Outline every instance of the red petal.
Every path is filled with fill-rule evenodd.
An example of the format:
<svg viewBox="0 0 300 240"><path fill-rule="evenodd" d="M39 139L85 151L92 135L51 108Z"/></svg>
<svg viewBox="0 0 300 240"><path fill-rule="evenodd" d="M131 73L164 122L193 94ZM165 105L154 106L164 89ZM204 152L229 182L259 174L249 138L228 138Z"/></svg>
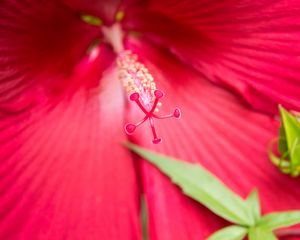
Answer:
<svg viewBox="0 0 300 240"><path fill-rule="evenodd" d="M81 12L81 13L90 14L96 16L105 21L105 23L111 23L114 21L116 13L118 10L118 5L119 7L121 1L119 0L110 0L109 2L105 1L93 0L82 1L78 0L63 0L64 2L72 8L77 10Z"/></svg>
<svg viewBox="0 0 300 240"><path fill-rule="evenodd" d="M188 161L202 164L216 175L229 187L245 198L253 188L257 188L261 198L264 212L287 209L299 209L300 199L299 179L293 179L280 173L267 158L267 145L277 132L278 123L269 117L252 111L230 93L204 80L202 76L177 61L170 55L164 54L150 47L130 45L137 52L156 79L157 87L167 93L162 101L162 111L171 112L175 106L180 107L182 112L181 119L155 121L159 136L164 138L163 143L154 146L151 142L151 130L146 126L138 131L134 139L143 146L171 156L177 157ZM157 239L165 240L204 239L214 230L224 224L220 219L198 204L183 195L179 189L147 162L142 161L143 184L150 213L150 232L152 240ZM131 117L136 119L135 112Z"/></svg>
<svg viewBox="0 0 300 240"><path fill-rule="evenodd" d="M157 40L186 62L194 67L212 81L224 84L235 90L255 108L268 112L277 113L277 104L280 103L290 108L300 110L300 62L299 58L300 48L299 38L300 18L300 12L299 1L274 1L269 0L259 1L185 1L174 2L170 0L164 2L152 0L149 4L147 12L152 14L143 14L144 9L139 9L138 17L134 18L135 14L131 16L130 27L143 32L151 38Z"/></svg>
<svg viewBox="0 0 300 240"><path fill-rule="evenodd" d="M77 63L84 54L92 40L96 35L98 30L89 26L81 20L78 14L67 7L57 0L51 1L42 0L38 1L31 0L26 2L15 1L11 0L5 0L0 2L0 12L1 16L0 25L0 70L1 74L0 83L0 102L10 100L16 97L33 86L47 84L52 86L60 82L63 78L71 73L73 65Z"/></svg>
<svg viewBox="0 0 300 240"><path fill-rule="evenodd" d="M104 44L100 44L92 49L90 53L79 62L74 68L71 77L64 79L59 83L54 86L56 87L51 89L58 92L63 92L72 94L80 89L84 88L85 90L96 91L100 88L100 82L103 74L106 69L111 66L113 62L115 57L113 52L111 48ZM49 88L52 86L50 84ZM52 94L53 97L53 91Z"/></svg>
<svg viewBox="0 0 300 240"><path fill-rule="evenodd" d="M1 211L0 232L0 239L26 239L30 240L41 239L91 240L108 239L140 239L139 228L139 213L138 185L136 179L134 165L128 152L120 145L125 139L123 132L123 93L116 74L110 72L101 82L101 93L88 94L84 91L79 91L70 99L65 99L50 110L48 106L42 103L30 111L2 118L0 122L0 168L1 188L0 207Z"/></svg>
<svg viewBox="0 0 300 240"><path fill-rule="evenodd" d="M96 0L87 0L83 1L79 0L63 0L64 2L72 8L83 13L90 14L98 17L107 25L113 24L116 20L116 15L118 11L122 11L126 13L128 8L130 7L137 2L139 2L142 0L112 0L108 1Z"/></svg>

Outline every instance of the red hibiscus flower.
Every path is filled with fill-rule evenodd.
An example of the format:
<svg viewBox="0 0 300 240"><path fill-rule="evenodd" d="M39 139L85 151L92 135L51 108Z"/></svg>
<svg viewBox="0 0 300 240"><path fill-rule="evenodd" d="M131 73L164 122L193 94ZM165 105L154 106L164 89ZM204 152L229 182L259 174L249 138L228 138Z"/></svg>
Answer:
<svg viewBox="0 0 300 240"><path fill-rule="evenodd" d="M138 56L138 63L146 67L153 78L156 88L166 93L159 111L165 115L177 105L183 111L180 121L172 119L157 121L155 129L165 140L158 145L151 144L152 133L147 126L141 126L129 139L138 144L172 156L200 163L215 174L228 186L244 198L255 186L261 195L263 212L298 208L300 196L299 181L283 175L267 159L267 144L277 133L278 122L273 118L278 103L298 111L300 104L299 40L300 10L298 1L247 1L243 0L209 1L72 1L33 1L2 0L0 4L0 141L1 205L0 239L73 239L110 239L141 239L139 213L139 204L141 192L145 194L149 217L149 234L151 240L184 240L203 239L226 223L203 207L186 197L160 173L146 162L140 161L120 144L128 138L123 128L126 123L133 123L146 115L126 97L132 92L123 86L118 73L119 68L114 60L121 56L116 49L116 41ZM92 26L81 20L82 14L95 15L102 20L102 26ZM117 26L121 34L111 37L112 29ZM125 13L123 19L115 18L121 12Z"/></svg>

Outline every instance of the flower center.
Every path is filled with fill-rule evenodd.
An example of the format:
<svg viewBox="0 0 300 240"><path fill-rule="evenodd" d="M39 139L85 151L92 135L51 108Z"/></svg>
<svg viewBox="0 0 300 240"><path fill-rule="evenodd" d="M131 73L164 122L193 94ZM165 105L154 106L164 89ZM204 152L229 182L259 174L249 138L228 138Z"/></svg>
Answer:
<svg viewBox="0 0 300 240"><path fill-rule="evenodd" d="M117 55L117 64L119 72L119 77L129 98L129 100L135 102L145 115L145 117L135 124L129 123L125 125L125 132L129 135L133 134L137 127L139 126L147 120L149 121L153 137L152 143L157 144L163 140L158 137L156 131L154 123L154 119L179 118L182 116L179 108L174 109L173 113L162 116L157 115L158 109L161 105L159 101L164 95L163 91L157 89L152 75L150 74L148 69L142 63L138 61L138 57L129 50L124 50L123 41L123 33L119 23L116 23L110 27L103 27L102 31L105 36L106 41L112 45Z"/></svg>

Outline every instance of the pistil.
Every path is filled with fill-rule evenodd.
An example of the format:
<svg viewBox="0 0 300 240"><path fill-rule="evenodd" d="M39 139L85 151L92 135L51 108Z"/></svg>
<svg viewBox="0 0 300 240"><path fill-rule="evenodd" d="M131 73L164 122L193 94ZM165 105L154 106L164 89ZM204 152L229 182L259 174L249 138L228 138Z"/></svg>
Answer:
<svg viewBox="0 0 300 240"><path fill-rule="evenodd" d="M163 140L159 137L158 137L154 123L154 119L179 118L182 116L179 108L175 108L171 114L161 116L157 114L161 105L160 99L164 98L164 92L156 88L156 85L153 77L147 68L138 59L137 55L132 53L130 50L125 50L123 44L123 34L120 23L116 23L110 27L103 26L102 31L107 42L111 44L117 56L117 64L119 72L119 77L129 98L129 100L136 103L137 105L145 115L143 119L134 124L132 123L125 124L125 132L129 135L133 134L138 126L142 125L148 119L153 136L152 143L157 144Z"/></svg>
<svg viewBox="0 0 300 240"><path fill-rule="evenodd" d="M139 62L136 55L131 52L132 51L127 50L122 52L119 54L117 62L119 70L119 77L123 84L125 90L129 96L129 100L135 102L145 115L145 117L135 124L129 123L125 125L125 132L129 135L133 134L138 126L139 126L147 120L149 120L149 122L153 136L152 143L157 144L163 140L159 137L157 135L154 123L154 119L164 119L173 117L177 119L181 117L181 113L179 108L175 108L172 114L165 115L161 116L156 114L159 110L158 106L162 106L159 100L164 97L163 91L156 89L156 85L153 77L149 72L149 71L143 64Z"/></svg>

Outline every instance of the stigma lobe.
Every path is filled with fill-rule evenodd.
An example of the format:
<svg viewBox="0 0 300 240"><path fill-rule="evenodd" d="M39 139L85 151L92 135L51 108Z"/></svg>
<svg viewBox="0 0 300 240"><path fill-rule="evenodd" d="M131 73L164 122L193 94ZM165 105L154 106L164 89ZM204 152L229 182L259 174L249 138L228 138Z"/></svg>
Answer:
<svg viewBox="0 0 300 240"><path fill-rule="evenodd" d="M157 114L161 105L159 101L165 95L163 91L156 89L156 85L153 77L145 66L137 60L137 56L130 51L126 50L119 54L117 62L119 70L119 77L123 83L124 88L128 95L130 101L135 102L145 115L145 117L135 124L131 123L127 123L124 128L126 133L130 135L134 133L137 127L144 123L148 119L153 136L152 143L157 144L161 142L162 138L158 137L156 131L154 123L154 119L164 119L173 117L179 119L181 116L181 112L179 108L174 109L173 113L166 115L161 116Z"/></svg>

